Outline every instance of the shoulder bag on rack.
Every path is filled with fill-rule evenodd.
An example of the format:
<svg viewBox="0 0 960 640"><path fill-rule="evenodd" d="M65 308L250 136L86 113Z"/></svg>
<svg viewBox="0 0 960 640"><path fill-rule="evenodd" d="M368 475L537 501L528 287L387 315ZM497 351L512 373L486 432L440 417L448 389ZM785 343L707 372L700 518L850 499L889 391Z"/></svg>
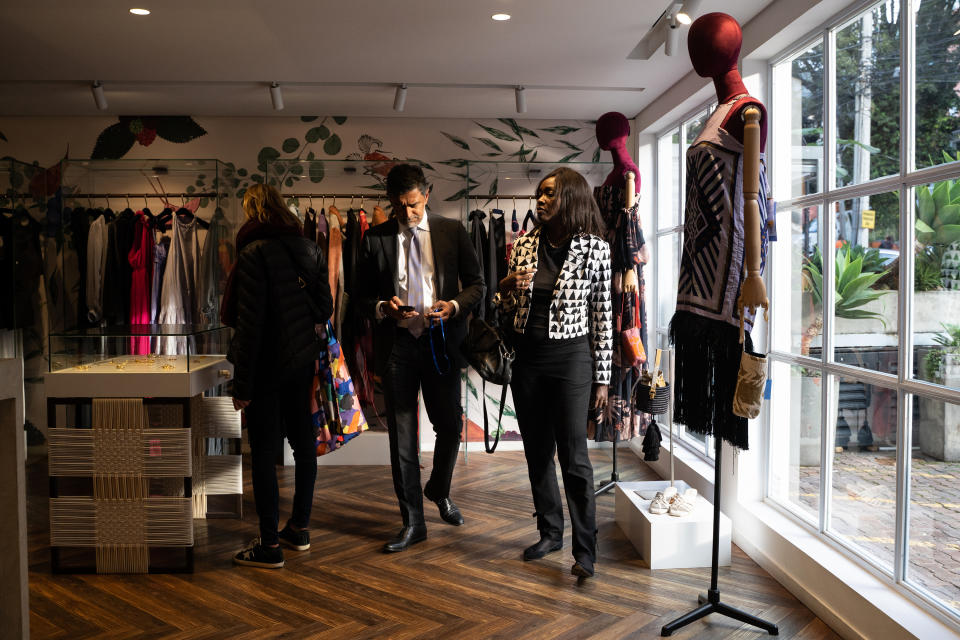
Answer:
<svg viewBox="0 0 960 640"><path fill-rule="evenodd" d="M639 294L636 292L634 306L634 326L626 330L620 331L621 351L622 364L637 368L648 361L641 337L641 326L639 314ZM626 293L621 293L621 312L617 317L618 332L620 327Z"/></svg>
<svg viewBox="0 0 960 640"><path fill-rule="evenodd" d="M484 423L484 445L487 453L493 453L499 443L500 429L508 385L512 375L512 365L515 358L515 352L505 339L505 321L513 315L506 315L496 311L495 316L501 319L499 323L491 323L475 315L470 320L466 336L460 347L463 356L482 378L481 403L483 407ZM488 381L502 386L498 419L494 442L490 445L489 423L486 405L485 385Z"/></svg>
<svg viewBox="0 0 960 640"><path fill-rule="evenodd" d="M767 355L747 350L744 338L744 327L743 310L740 314L740 342L743 347L732 409L734 414L741 417L752 419L759 415L762 403L765 383L767 376ZM763 317L767 320L767 312L765 308Z"/></svg>

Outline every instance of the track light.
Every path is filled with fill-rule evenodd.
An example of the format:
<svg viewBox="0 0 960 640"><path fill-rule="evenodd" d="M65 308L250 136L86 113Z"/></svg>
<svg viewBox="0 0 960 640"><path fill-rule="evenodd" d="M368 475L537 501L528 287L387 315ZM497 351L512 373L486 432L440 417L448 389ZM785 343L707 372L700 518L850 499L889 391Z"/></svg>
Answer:
<svg viewBox="0 0 960 640"><path fill-rule="evenodd" d="M515 89L515 95L516 109L517 113L525 113L527 110L525 96L525 88L522 86L517 86Z"/></svg>
<svg viewBox="0 0 960 640"><path fill-rule="evenodd" d="M683 25L687 25L691 24L692 20L689 14L683 11L680 12L675 15L677 22Z"/></svg>
<svg viewBox="0 0 960 640"><path fill-rule="evenodd" d="M407 84L403 83L396 87L394 103L393 104L393 110L397 112L401 112L404 110L407 93Z"/></svg>
<svg viewBox="0 0 960 640"><path fill-rule="evenodd" d="M107 110L108 106L103 87L102 82L98 80L93 82L91 88L93 96L97 109L102 111Z"/></svg>
<svg viewBox="0 0 960 640"><path fill-rule="evenodd" d="M680 32L679 28L680 24L677 14L671 14L668 19L668 27L665 38L665 52L667 56L673 56L678 48L680 39Z"/></svg>
<svg viewBox="0 0 960 640"><path fill-rule="evenodd" d="M281 87L278 82L274 81L270 87L270 92L273 108L276 111L282 111L284 108L284 104Z"/></svg>

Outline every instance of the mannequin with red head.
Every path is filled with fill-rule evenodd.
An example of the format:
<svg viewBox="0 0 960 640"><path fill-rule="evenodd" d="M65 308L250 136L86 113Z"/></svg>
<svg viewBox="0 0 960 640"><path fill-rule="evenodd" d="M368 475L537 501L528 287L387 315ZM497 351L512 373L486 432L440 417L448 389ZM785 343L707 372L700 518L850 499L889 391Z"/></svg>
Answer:
<svg viewBox="0 0 960 640"><path fill-rule="evenodd" d="M738 303L741 319L745 308L769 307L765 285L760 275L762 234L760 212L758 204L760 156L765 147L766 135L765 110L761 102L749 95L738 69L739 56L742 42L742 31L736 20L727 14L716 12L703 15L691 25L688 37L688 49L694 69L699 76L713 78L719 104L723 104L743 95L720 126L743 144L744 245L744 262L746 273Z"/></svg>
<svg viewBox="0 0 960 640"><path fill-rule="evenodd" d="M596 136L600 149L611 152L614 167L606 179L604 185L624 184L624 180L628 172L633 172L636 177L635 187L639 187L639 171L627 150L627 141L630 131L629 120L620 112L609 112L604 114L596 122Z"/></svg>
<svg viewBox="0 0 960 640"><path fill-rule="evenodd" d="M738 64L742 40L742 31L736 20L727 14L716 12L703 15L691 25L688 37L688 49L693 67L699 76L713 78L718 101L721 105L740 95L749 95L738 69ZM739 141L743 142L743 120L742 113L750 104L755 106L761 111L760 132L760 151L765 150L766 134L765 109L760 101L755 98L750 97L742 101L737 110L731 112L723 127Z"/></svg>
<svg viewBox="0 0 960 640"><path fill-rule="evenodd" d="M620 112L607 112L598 119L596 125L596 136L600 149L611 152L614 165L603 186L620 185L624 187L625 200L624 205L628 210L634 205L636 192L639 187L639 170L627 150L627 141L630 131L629 120ZM637 273L632 268L624 271L622 283L623 292L634 293L638 290Z"/></svg>

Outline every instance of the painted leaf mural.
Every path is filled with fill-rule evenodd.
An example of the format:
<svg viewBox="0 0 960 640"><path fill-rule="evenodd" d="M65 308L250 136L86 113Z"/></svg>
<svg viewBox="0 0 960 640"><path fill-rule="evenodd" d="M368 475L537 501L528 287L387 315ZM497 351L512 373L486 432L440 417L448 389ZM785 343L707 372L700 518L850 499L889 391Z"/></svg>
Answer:
<svg viewBox="0 0 960 640"><path fill-rule="evenodd" d="M135 143L149 147L157 137L167 141L180 144L188 142L206 134L205 130L189 116L119 116L118 122L106 128L98 137L90 159L119 159L128 153Z"/></svg>

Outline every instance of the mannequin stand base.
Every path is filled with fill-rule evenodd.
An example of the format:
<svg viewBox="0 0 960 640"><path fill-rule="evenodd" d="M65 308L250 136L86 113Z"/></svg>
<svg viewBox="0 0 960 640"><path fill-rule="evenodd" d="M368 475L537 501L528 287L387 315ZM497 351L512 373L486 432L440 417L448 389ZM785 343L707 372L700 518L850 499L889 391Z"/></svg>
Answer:
<svg viewBox="0 0 960 640"><path fill-rule="evenodd" d="M673 632L712 613L717 613L754 626L767 631L769 635L778 635L778 626L724 603L720 601L719 591L710 590L705 598L702 594L699 598L701 606L663 626L661 633L662 637L671 636Z"/></svg>
<svg viewBox="0 0 960 640"><path fill-rule="evenodd" d="M620 479L617 467L617 447L618 441L614 440L612 444L612 471L610 481L602 485L596 490L594 495L598 496L611 490L616 486Z"/></svg>
<svg viewBox="0 0 960 640"><path fill-rule="evenodd" d="M598 496L611 490L616 486L619 481L619 473L612 473L611 476L610 481L600 486L595 492L595 496Z"/></svg>

